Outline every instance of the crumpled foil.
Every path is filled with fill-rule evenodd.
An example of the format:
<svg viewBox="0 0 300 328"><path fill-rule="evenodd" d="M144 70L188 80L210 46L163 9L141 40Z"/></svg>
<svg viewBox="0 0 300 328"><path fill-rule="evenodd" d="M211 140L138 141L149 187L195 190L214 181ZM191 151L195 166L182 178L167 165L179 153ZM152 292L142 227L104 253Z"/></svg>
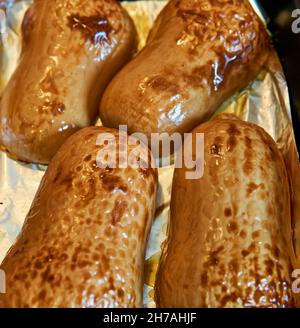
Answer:
<svg viewBox="0 0 300 328"><path fill-rule="evenodd" d="M277 56L274 50L266 66L249 86L236 94L223 104L215 115L221 112L234 113L243 119L260 125L274 138L283 154L291 177L291 184L293 192L294 209L295 237L298 236L296 246L297 254L300 254L300 168L292 130L290 106L287 85ZM2 261L20 231L42 177L46 169L45 166L25 164L9 158L5 152L0 152L0 262ZM169 217L172 182L174 167L159 168L159 187L156 213L148 243L145 266L144 305L148 307L155 307L153 286L154 286L156 272L167 231ZM0 93L2 92L17 64L20 50L20 25L25 11L30 4L32 0L0 0ZM136 24L140 39L139 48L144 46L149 31L157 15L167 1L137 1L135 2L122 2Z"/></svg>

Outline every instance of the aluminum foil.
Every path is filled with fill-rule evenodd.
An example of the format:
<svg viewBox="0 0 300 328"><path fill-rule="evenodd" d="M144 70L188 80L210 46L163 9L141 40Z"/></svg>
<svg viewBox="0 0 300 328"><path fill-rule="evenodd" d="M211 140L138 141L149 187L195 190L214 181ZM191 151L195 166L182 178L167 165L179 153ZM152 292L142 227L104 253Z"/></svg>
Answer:
<svg viewBox="0 0 300 328"><path fill-rule="evenodd" d="M291 178L291 185L293 189L295 235L300 241L300 169L293 134L287 85L275 51L270 57L266 66L249 86L235 95L223 104L216 114L223 112L234 113L243 119L260 125L274 138L284 155ZM0 262L2 261L21 229L25 218L45 170L45 166L23 164L8 157L6 153L0 151ZM170 208L170 199L174 167L159 168L159 187L156 216L153 224L146 254L144 296L144 306L149 307L155 307L153 285L154 287L155 276L167 230ZM20 25L25 11L30 4L32 0L0 0L0 93L2 92L17 64L20 50ZM167 1L137 1L121 3L127 10L135 22L140 38L139 49L144 46L149 31L157 15ZM300 255L300 242L296 244ZM97 124L101 124L100 120Z"/></svg>

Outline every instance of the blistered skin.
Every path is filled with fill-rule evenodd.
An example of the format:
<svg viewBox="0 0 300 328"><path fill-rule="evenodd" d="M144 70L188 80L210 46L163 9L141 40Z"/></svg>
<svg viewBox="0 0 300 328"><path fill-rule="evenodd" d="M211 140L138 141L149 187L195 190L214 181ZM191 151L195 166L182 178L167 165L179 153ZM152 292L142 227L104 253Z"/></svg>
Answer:
<svg viewBox="0 0 300 328"><path fill-rule="evenodd" d="M173 184L169 233L166 250L160 264L156 280L155 295L158 307L294 307L296 302L291 286L291 276L294 260L291 225L290 198L288 178L283 159L272 138L260 127L241 121L233 116L223 115L196 128L192 134L204 133L205 139L204 157L205 161L204 177L197 180L185 180L186 168L176 169ZM197 156L193 147L193 156Z"/></svg>
<svg viewBox="0 0 300 328"><path fill-rule="evenodd" d="M0 103L0 142L11 153L20 160L31 162L48 163L55 153L67 138L79 129L93 124L97 118L100 99L104 89L115 73L130 59L135 48L136 31L130 18L116 0L96 0L90 1L84 0L35 0L24 16L22 27L23 44L20 60L15 72L5 90Z"/></svg>
<svg viewBox="0 0 300 328"><path fill-rule="evenodd" d="M157 184L157 173L155 169L132 168L122 169L102 169L97 166L96 160L97 152L103 148L96 146L97 136L101 133L111 133L118 137L118 131L97 127L91 127L82 130L69 138L52 160L36 196L21 233L16 243L10 250L1 266L6 274L6 294L0 294L0 307L142 307L143 268L145 249L150 225L154 215ZM133 146L128 145L128 154L132 151Z"/></svg>
<svg viewBox="0 0 300 328"><path fill-rule="evenodd" d="M171 0L161 13L156 21L145 48L128 64L119 72L109 85L105 92L101 102L100 115L105 126L116 127L120 124L127 124L130 132L143 132L149 134L153 132L189 132L212 113L230 96L239 89L245 87L257 74L268 56L269 44L269 39L263 25L252 9L247 0Z"/></svg>

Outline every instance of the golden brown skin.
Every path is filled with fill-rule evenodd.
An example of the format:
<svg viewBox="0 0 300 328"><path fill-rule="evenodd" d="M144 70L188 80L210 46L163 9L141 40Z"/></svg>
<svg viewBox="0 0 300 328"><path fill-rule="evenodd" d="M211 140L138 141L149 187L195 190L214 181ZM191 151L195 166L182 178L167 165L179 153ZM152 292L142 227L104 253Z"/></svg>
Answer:
<svg viewBox="0 0 300 328"><path fill-rule="evenodd" d="M143 268L146 243L151 222L154 215L157 184L157 173L155 169L100 169L96 163L96 155L100 148L95 142L99 133L108 132L118 136L117 131L99 127L91 127L82 130L70 137L57 153L51 163L42 182L26 220L24 227L16 243L9 252L1 266L7 277L7 294L0 294L0 307L142 307ZM132 146L128 146L128 152L132 151Z"/></svg>
<svg viewBox="0 0 300 328"><path fill-rule="evenodd" d="M55 153L68 137L79 129L93 124L97 118L100 99L103 92L108 83L114 75L132 56L136 43L136 32L132 21L116 0L34 0L33 4L25 14L22 27L23 45L20 60L15 72L5 90L0 103L0 142L8 151L21 160L31 162L48 163Z"/></svg>
<svg viewBox="0 0 300 328"><path fill-rule="evenodd" d="M158 17L144 49L116 75L106 90L101 101L100 116L105 126L116 127L120 124L127 124L130 132L143 132L149 134L153 132L188 132L206 119L230 96L253 80L266 60L269 52L269 40L266 30L247 0L171 0Z"/></svg>
<svg viewBox="0 0 300 328"><path fill-rule="evenodd" d="M155 291L157 306L163 307L295 307L295 300L291 288L291 274L295 259L293 254L289 187L287 174L283 159L272 138L260 127L241 121L233 116L224 115L196 128L192 134L205 133L205 163L204 176L197 180L185 180L186 169L176 169L173 184L169 233L166 250L160 264L157 276Z"/></svg>

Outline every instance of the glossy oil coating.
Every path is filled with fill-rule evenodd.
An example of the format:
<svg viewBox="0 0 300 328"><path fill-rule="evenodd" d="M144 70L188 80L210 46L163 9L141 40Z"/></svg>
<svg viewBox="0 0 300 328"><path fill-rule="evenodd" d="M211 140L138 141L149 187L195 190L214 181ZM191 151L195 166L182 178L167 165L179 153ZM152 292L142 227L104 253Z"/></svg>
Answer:
<svg viewBox="0 0 300 328"><path fill-rule="evenodd" d="M223 115L196 128L192 134L205 133L205 168L203 178L196 180L185 180L186 169L176 169L173 184L169 235L166 250L160 264L156 280L155 295L158 307L292 307L297 304L291 289L291 278L292 268L295 262L292 243L292 237L289 187L287 174L283 159L272 138L260 127L242 121L230 115ZM192 155L196 156L194 148Z"/></svg>
<svg viewBox="0 0 300 328"><path fill-rule="evenodd" d="M22 27L23 44L20 60L15 72L5 90L0 103L0 143L10 152L19 159L30 162L48 163L55 153L67 138L79 129L93 124L97 118L100 99L105 87L113 76L132 56L136 43L136 31L130 18L116 0L35 0L24 16Z"/></svg>
<svg viewBox="0 0 300 328"><path fill-rule="evenodd" d="M16 243L11 249L0 267L5 271L7 280L7 294L0 294L0 307L142 307L143 268L146 244L150 226L154 215L157 184L157 173L155 169L136 169L132 168L122 169L100 169L96 164L96 155L101 148L95 144L99 133L113 133L116 137L119 132L99 127L91 127L82 130L70 137L57 153L51 163L42 182L26 220L24 227ZM128 145L128 152L132 151L132 146Z"/></svg>
<svg viewBox="0 0 300 328"><path fill-rule="evenodd" d="M127 124L130 132L143 132L149 134L153 132L189 132L211 114L230 96L236 91L244 87L255 77L267 58L270 46L267 32L247 0L171 0L161 13L156 21L145 48L128 64L119 72L109 85L104 94L100 108L100 116L105 126L116 127L120 124Z"/></svg>

